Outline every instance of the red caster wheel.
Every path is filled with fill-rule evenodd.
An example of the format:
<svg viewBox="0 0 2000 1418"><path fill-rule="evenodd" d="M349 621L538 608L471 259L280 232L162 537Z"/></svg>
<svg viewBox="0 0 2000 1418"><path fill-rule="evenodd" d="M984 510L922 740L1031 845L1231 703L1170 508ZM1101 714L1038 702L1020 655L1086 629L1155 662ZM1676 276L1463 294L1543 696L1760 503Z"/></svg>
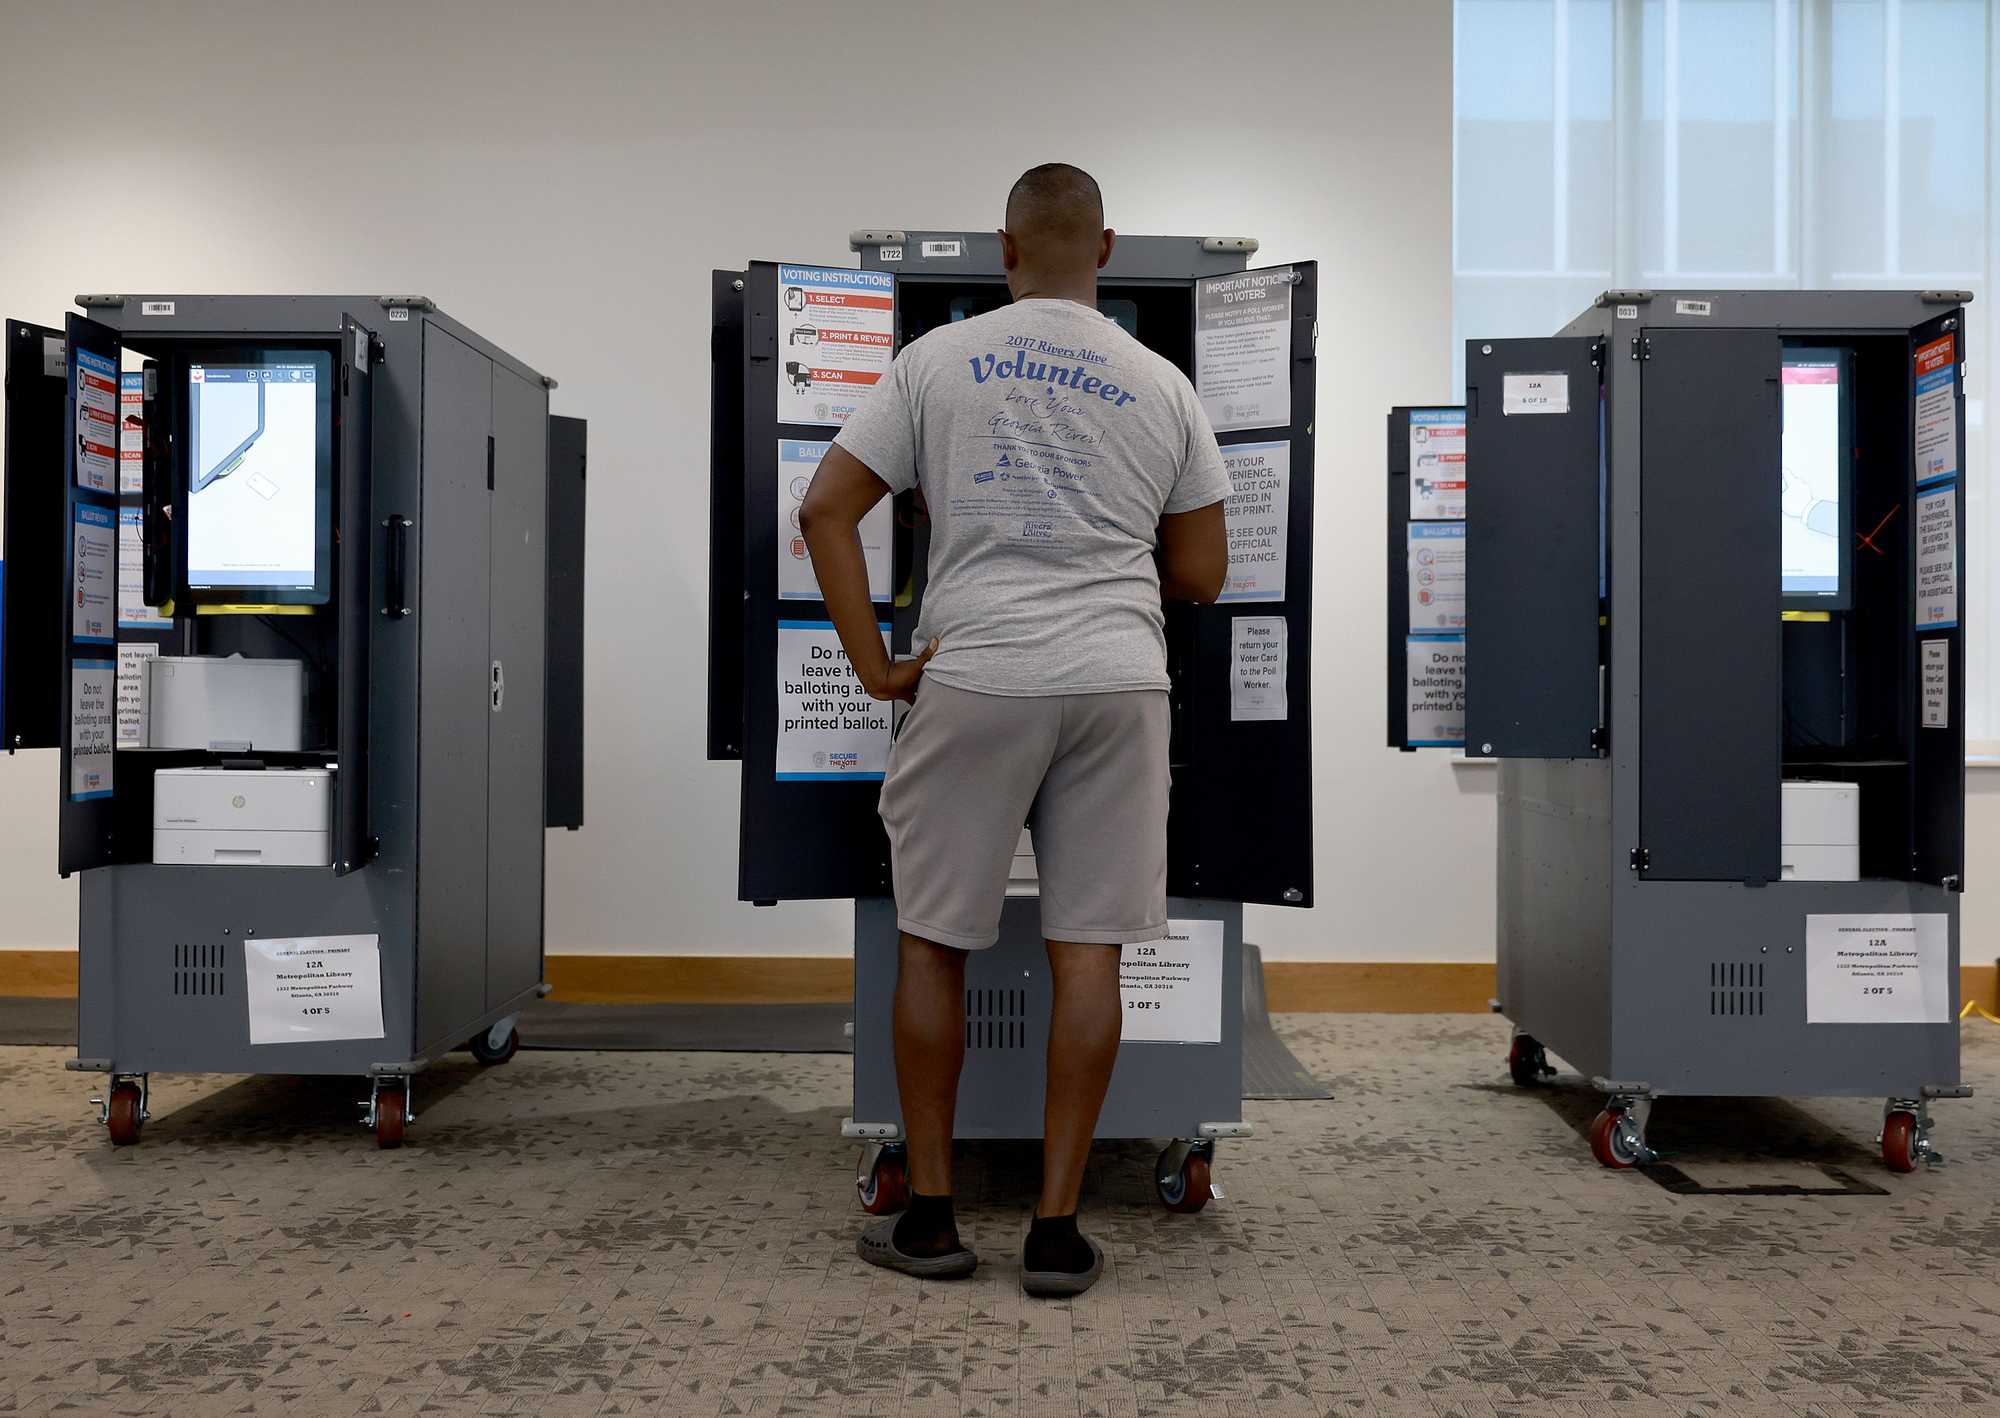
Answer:
<svg viewBox="0 0 2000 1418"><path fill-rule="evenodd" d="M903 1211L908 1205L910 1193L905 1156L901 1151L884 1150L878 1157L867 1179L857 1182L858 1199L864 1212L877 1217Z"/></svg>
<svg viewBox="0 0 2000 1418"><path fill-rule="evenodd" d="M1507 1061L1511 1077L1516 1084L1523 1087L1533 1086L1547 1077L1553 1076L1555 1071L1548 1063L1546 1051L1538 1041L1526 1034L1517 1034L1512 1040Z"/></svg>
<svg viewBox="0 0 2000 1418"><path fill-rule="evenodd" d="M1910 1173L1916 1170L1923 1151L1916 1115L1906 1111L1891 1112L1885 1117L1881 1141L1885 1163L1891 1170L1900 1173Z"/></svg>
<svg viewBox="0 0 2000 1418"><path fill-rule="evenodd" d="M467 1047L475 1059L483 1066L504 1064L513 1058L519 1047L518 1028L509 1028L502 1044L497 1048L493 1045L490 1031L477 1036L468 1043Z"/></svg>
<svg viewBox="0 0 2000 1418"><path fill-rule="evenodd" d="M1604 1167L1619 1170L1628 1169L1647 1159L1646 1148L1639 1130L1622 1108L1606 1108L1593 1119L1589 1134L1592 1153Z"/></svg>
<svg viewBox="0 0 2000 1418"><path fill-rule="evenodd" d="M404 1139L407 1120L406 1095L399 1089L384 1088L375 1099L375 1125L378 1147L384 1149L400 1148Z"/></svg>
<svg viewBox="0 0 2000 1418"><path fill-rule="evenodd" d="M105 1120L112 1143L119 1146L135 1144L139 1141L143 1119L142 1096L137 1083L121 1082L113 1085L109 1095Z"/></svg>
<svg viewBox="0 0 2000 1418"><path fill-rule="evenodd" d="M1177 1172L1171 1170L1172 1147L1162 1153L1155 1170L1156 1192L1163 1206L1171 1213L1192 1214L1202 1210L1212 1197L1210 1157L1205 1153L1189 1152Z"/></svg>

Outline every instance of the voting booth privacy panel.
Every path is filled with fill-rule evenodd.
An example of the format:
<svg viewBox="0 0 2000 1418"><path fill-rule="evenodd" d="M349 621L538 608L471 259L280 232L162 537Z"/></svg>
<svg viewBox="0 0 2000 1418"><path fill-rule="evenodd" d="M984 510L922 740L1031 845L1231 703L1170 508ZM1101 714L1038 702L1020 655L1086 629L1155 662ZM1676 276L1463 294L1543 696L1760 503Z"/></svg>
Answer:
<svg viewBox="0 0 2000 1418"><path fill-rule="evenodd" d="M1312 904L1310 633L1316 268L1312 262L1248 271L1248 239L1121 237L1100 279L1099 310L1195 380L1230 465L1230 579L1219 604L1168 606L1173 765L1168 882L1176 935L1159 947L1126 949L1126 1043L1099 1135L1180 1137L1162 1159L1161 1196L1182 1208L1205 1202L1211 1140L1240 1129L1241 903ZM739 896L746 901L856 897L856 1113L849 1134L875 1143L863 1157L862 1200L874 1210L898 1205L900 1128L888 1016L897 945L888 847L876 805L895 725L891 706L870 701L846 666L811 570L797 512L821 454L903 345L937 327L1003 307L1010 301L994 233L867 231L852 234L860 269L765 263L715 273L709 756L743 761ZM968 976L968 1056L959 1121L962 1136L1039 1136L1048 982L1030 876L1006 904L1000 945L973 958ZM885 499L860 529L879 621L894 653L907 655L922 612L929 525L919 492ZM1036 426L997 433L983 480L1033 522L1066 464L1064 413L1029 411ZM1090 371L1055 361L1024 399L1084 386Z"/></svg>
<svg viewBox="0 0 2000 1418"><path fill-rule="evenodd" d="M1660 1094L1883 1096L1885 1160L1905 1171L1929 1155L1930 1100L1959 1095L1959 897L1964 887L1964 292L1610 292L1552 339L1468 341L1463 409L1398 408L1389 415L1391 746L1455 746L1499 760L1499 1001L1519 1030L1510 1062L1518 1081L1534 1082L1555 1050L1611 1095L1591 1138L1607 1166L1647 1161L1646 1112Z"/></svg>
<svg viewBox="0 0 2000 1418"><path fill-rule="evenodd" d="M366 1118L391 1146L409 1119L409 1076L443 1052L468 1045L495 1062L513 1051L512 1016L542 986L544 826L580 826L583 424L548 415L550 381L416 297L83 297L62 329L8 321L4 591L5 743L60 753L58 870L80 875L78 1068L110 1074L102 1111L116 1141L136 1140L151 1071L356 1074L373 1080Z"/></svg>

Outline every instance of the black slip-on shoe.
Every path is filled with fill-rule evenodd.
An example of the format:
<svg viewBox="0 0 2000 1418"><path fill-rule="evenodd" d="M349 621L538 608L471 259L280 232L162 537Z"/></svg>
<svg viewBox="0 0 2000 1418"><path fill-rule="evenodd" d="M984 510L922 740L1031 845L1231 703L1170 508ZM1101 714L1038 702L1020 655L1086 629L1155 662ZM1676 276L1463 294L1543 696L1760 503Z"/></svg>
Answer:
<svg viewBox="0 0 2000 1418"><path fill-rule="evenodd" d="M937 1256L914 1256L906 1254L896 1248L893 1238L897 1218L889 1217L867 1228L857 1237L856 1250L859 1257L868 1263L923 1279L954 1279L970 1276L978 1266L977 1255L966 1247Z"/></svg>
<svg viewBox="0 0 2000 1418"><path fill-rule="evenodd" d="M1085 1242L1091 1249L1094 1263L1084 1272L1052 1271L1038 1271L1023 1269L1022 1282L1025 1292L1032 1297L1062 1297L1079 1295L1089 1290L1101 1277L1104 1267L1104 1253L1094 1240L1084 1237Z"/></svg>

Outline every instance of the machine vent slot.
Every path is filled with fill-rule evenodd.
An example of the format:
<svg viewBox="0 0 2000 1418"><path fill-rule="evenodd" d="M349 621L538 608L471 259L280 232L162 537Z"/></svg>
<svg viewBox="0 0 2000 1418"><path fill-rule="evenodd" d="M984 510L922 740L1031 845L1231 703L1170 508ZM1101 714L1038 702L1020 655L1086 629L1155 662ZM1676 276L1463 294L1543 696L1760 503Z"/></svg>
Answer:
<svg viewBox="0 0 2000 1418"><path fill-rule="evenodd" d="M1717 1017L1761 1017L1764 1013L1764 965L1760 962L1711 962L1709 968L1710 1014Z"/></svg>
<svg viewBox="0 0 2000 1418"><path fill-rule="evenodd" d="M966 1004L966 1048L971 1049L1020 1049L1026 1045L1025 1009L1026 991L1019 989L968 988Z"/></svg>
<svg viewBox="0 0 2000 1418"><path fill-rule="evenodd" d="M172 994L176 996L220 998L225 992L226 971L223 945L219 943L175 943Z"/></svg>

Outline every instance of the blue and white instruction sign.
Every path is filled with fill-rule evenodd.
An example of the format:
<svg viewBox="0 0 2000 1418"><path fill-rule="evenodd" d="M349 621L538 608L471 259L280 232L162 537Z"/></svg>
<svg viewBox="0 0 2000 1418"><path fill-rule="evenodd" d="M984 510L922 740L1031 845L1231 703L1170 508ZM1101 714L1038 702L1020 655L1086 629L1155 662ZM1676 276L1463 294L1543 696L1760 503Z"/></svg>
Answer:
<svg viewBox="0 0 2000 1418"><path fill-rule="evenodd" d="M831 443L780 439L778 446L777 547L777 593L780 600L820 600L823 595L812 566L801 523L802 506L810 483ZM871 601L884 602L891 598L892 550L892 498L884 497L863 517L859 529L865 560Z"/></svg>
<svg viewBox="0 0 2000 1418"><path fill-rule="evenodd" d="M1466 629L1466 524L1462 522L1412 523L1407 528L1408 628L1411 633L1461 632Z"/></svg>
<svg viewBox="0 0 2000 1418"><path fill-rule="evenodd" d="M73 543L72 638L83 643L110 644L114 639L117 534L114 513L108 508L80 504L75 507Z"/></svg>
<svg viewBox="0 0 2000 1418"><path fill-rule="evenodd" d="M774 773L778 781L880 780L884 776L892 737L892 702L872 700L850 663L831 621L782 621L778 623L777 648L778 729ZM890 625L880 625L886 643Z"/></svg>
<svg viewBox="0 0 2000 1418"><path fill-rule="evenodd" d="M842 425L856 413L890 369L894 338L894 276L886 272L782 265L778 267L778 356L777 421L788 424Z"/></svg>

